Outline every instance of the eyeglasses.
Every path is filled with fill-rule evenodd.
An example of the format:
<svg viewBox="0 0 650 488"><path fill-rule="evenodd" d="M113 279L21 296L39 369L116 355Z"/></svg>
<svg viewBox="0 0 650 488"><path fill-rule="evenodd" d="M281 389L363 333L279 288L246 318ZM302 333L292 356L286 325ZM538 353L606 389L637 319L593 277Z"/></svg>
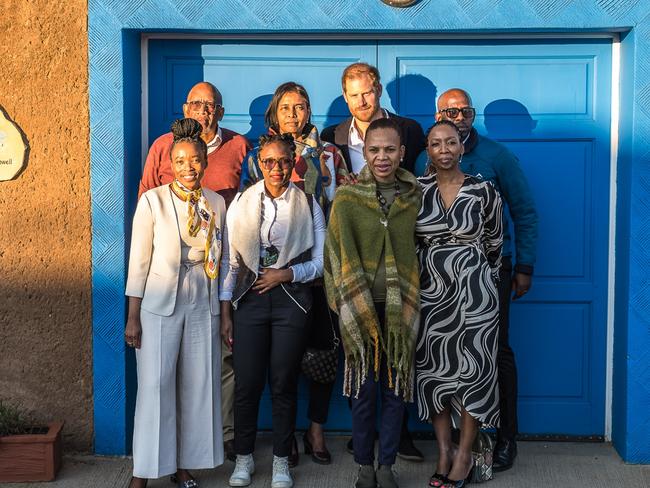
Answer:
<svg viewBox="0 0 650 488"><path fill-rule="evenodd" d="M206 110L211 113L215 111L216 109L222 106L213 101L193 100L195 101L187 101L185 105L188 105L192 111L197 111L201 110L204 106L208 109Z"/></svg>
<svg viewBox="0 0 650 488"><path fill-rule="evenodd" d="M464 107L460 108L448 108L440 110L439 112L445 114L448 118L455 119L461 112L465 119L469 119L474 117L476 113L475 108L471 107Z"/></svg>
<svg viewBox="0 0 650 488"><path fill-rule="evenodd" d="M277 165L282 169L287 169L291 168L294 162L291 158L284 157L282 158L270 158L260 159L259 161L265 170L269 171Z"/></svg>

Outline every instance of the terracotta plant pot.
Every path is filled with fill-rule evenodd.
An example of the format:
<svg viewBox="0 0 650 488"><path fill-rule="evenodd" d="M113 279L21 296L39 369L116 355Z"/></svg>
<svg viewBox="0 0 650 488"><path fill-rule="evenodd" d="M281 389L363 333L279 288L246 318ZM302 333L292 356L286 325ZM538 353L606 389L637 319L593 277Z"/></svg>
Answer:
<svg viewBox="0 0 650 488"><path fill-rule="evenodd" d="M53 422L48 425L48 432L43 434L36 434L16 435L0 437L0 482L24 482L53 481L61 465L62 452L61 441L61 432L64 422Z"/></svg>

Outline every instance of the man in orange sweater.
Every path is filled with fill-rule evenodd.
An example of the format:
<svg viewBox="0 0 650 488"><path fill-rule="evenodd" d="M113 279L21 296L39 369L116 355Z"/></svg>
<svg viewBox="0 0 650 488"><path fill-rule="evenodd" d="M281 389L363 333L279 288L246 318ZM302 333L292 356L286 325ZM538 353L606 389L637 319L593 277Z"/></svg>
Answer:
<svg viewBox="0 0 650 488"><path fill-rule="evenodd" d="M187 96L187 100L183 107L183 116L195 119L202 125L203 131L201 136L208 146L208 163L202 182L202 186L222 194L228 206L238 190L241 170L241 163L250 147L246 138L230 130L218 126L224 114L221 94L215 86L208 82L200 82L191 89ZM170 154L173 139L170 131L157 138L151 146L144 166L139 188L139 197L147 190L173 182Z"/></svg>
<svg viewBox="0 0 650 488"><path fill-rule="evenodd" d="M224 113L221 94L215 86L208 82L200 82L191 89L183 106L184 117L196 119L202 126L202 139L206 142L208 149L208 164L201 182L202 186L217 192L223 196L228 206L239 189L242 160L251 147L245 137L225 128L219 127L219 123L223 117ZM157 138L151 146L144 166L139 188L139 197L149 189L171 183L174 178L171 166L171 149L174 135L170 132ZM233 413L234 391L234 373L232 367L232 354L222 343L222 414L224 449L225 456L233 462L235 458L234 443L234 420Z"/></svg>

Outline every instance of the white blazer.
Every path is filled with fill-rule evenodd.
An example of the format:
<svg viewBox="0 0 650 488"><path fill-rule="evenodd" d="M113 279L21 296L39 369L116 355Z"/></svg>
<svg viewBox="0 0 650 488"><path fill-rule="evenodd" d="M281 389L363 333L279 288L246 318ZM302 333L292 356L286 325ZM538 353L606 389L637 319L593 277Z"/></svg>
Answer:
<svg viewBox="0 0 650 488"><path fill-rule="evenodd" d="M138 202L133 222L126 295L142 298L141 308L151 313L162 316L170 316L174 312L178 285L181 254L181 239L171 190L169 184L146 191ZM226 207L224 199L219 194L204 188L203 192L215 215L215 229L220 243L227 243L226 216ZM220 245L221 255L216 257L220 262L219 280L209 280L210 309L213 316L220 314L219 291L223 286L224 275L228 270L228 245Z"/></svg>

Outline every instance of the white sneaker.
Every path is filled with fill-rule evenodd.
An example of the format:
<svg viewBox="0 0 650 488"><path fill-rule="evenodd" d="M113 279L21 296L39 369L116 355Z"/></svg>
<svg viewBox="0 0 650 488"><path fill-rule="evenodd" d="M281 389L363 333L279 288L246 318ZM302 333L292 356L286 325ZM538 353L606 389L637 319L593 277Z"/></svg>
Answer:
<svg viewBox="0 0 650 488"><path fill-rule="evenodd" d="M251 484L251 477L254 473L254 462L252 453L247 455L237 455L236 458L235 467L229 481L229 485L232 487L244 487Z"/></svg>
<svg viewBox="0 0 650 488"><path fill-rule="evenodd" d="M289 471L288 457L278 457L274 455L273 460L273 468L271 488L293 488L293 480Z"/></svg>

